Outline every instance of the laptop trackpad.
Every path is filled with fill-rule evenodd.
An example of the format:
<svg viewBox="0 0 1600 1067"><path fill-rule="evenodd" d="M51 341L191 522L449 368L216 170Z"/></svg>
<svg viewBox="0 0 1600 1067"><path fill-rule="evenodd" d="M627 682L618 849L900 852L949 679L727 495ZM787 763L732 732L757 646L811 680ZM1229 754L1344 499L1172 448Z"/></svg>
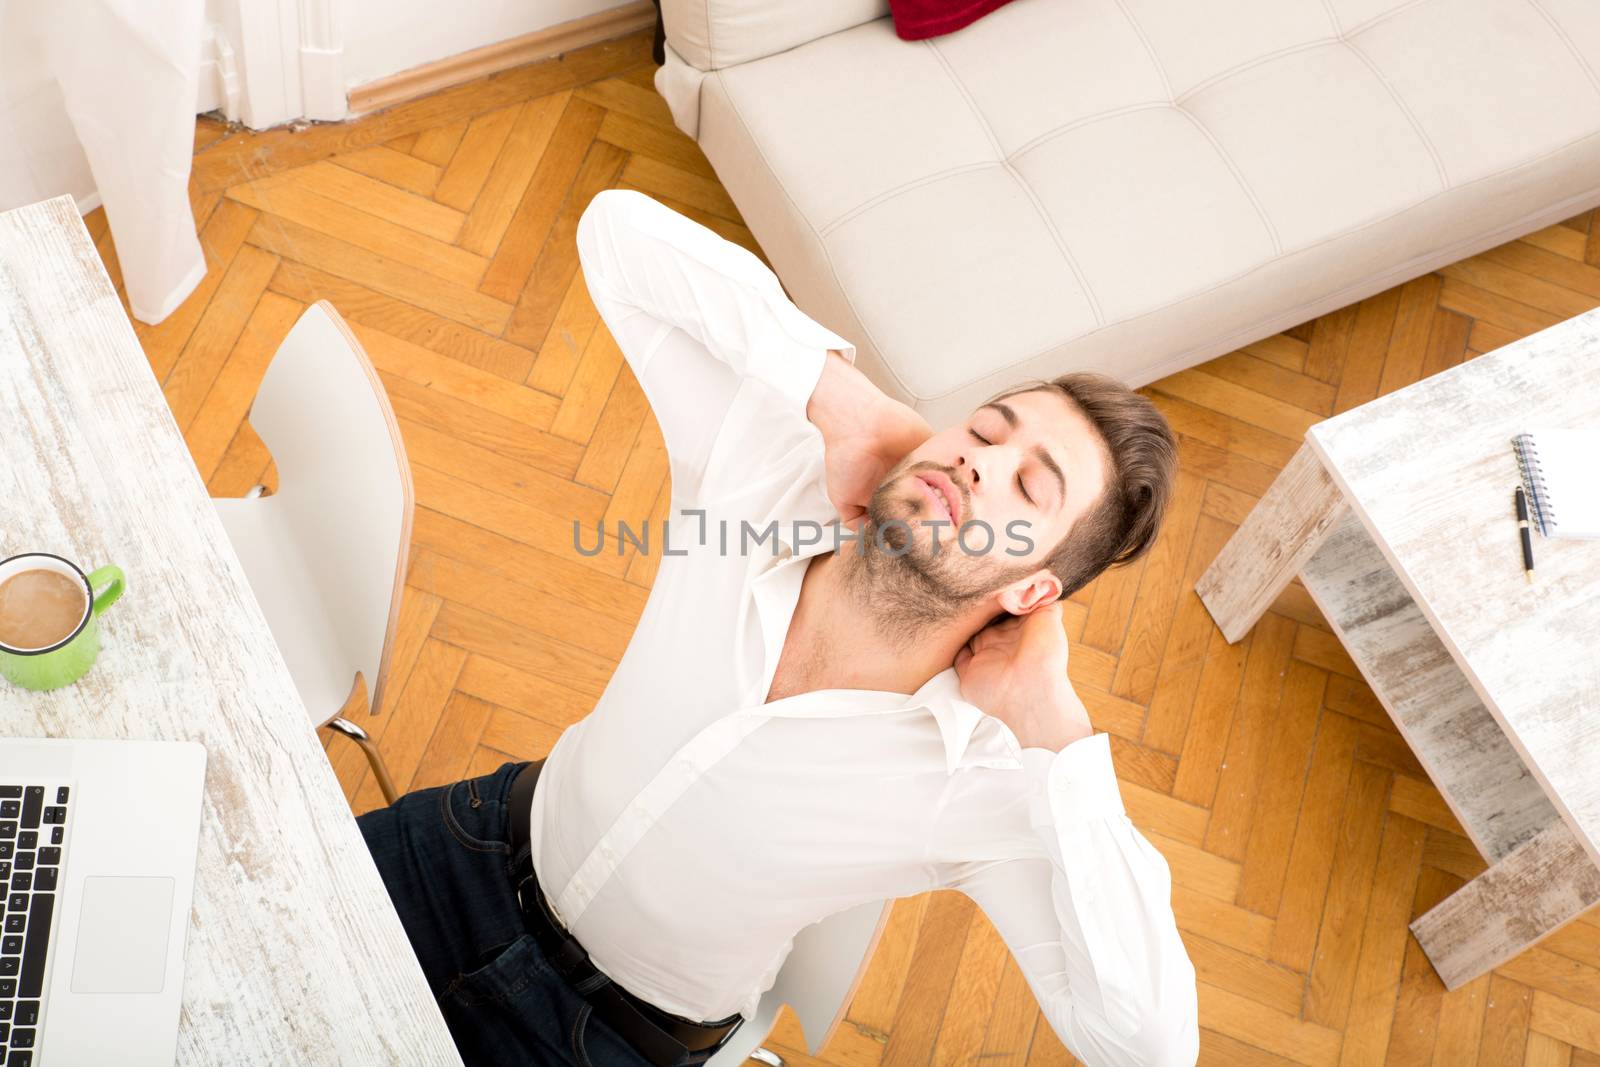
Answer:
<svg viewBox="0 0 1600 1067"><path fill-rule="evenodd" d="M71 985L73 993L159 993L164 985L174 886L174 878L93 876L84 879L81 911Z"/></svg>

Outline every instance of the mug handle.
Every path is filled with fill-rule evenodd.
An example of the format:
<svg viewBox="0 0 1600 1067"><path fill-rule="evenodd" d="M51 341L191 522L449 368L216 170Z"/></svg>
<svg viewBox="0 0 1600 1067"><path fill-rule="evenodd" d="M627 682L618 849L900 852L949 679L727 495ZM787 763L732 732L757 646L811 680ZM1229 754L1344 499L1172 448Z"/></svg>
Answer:
<svg viewBox="0 0 1600 1067"><path fill-rule="evenodd" d="M117 601L124 591L125 586L124 575L121 569L114 565L107 565L93 571L87 576L91 588L97 588L103 583L109 583L105 590L96 594L93 601L93 612L97 616Z"/></svg>

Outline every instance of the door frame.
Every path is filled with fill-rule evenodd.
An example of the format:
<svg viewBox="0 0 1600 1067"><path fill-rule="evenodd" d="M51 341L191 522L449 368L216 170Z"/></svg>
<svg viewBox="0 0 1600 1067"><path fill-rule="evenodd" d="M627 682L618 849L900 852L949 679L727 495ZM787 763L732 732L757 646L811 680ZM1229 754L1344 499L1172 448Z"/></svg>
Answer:
<svg viewBox="0 0 1600 1067"><path fill-rule="evenodd" d="M228 119L258 130L302 120L335 121L348 116L339 0L207 0L207 54L202 57L198 106L221 109Z"/></svg>

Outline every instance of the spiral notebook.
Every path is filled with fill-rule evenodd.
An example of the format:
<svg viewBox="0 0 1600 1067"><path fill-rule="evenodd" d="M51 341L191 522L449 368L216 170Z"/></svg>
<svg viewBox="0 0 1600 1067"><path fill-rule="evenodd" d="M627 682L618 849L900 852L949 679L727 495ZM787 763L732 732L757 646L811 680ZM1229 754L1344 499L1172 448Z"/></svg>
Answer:
<svg viewBox="0 0 1600 1067"><path fill-rule="evenodd" d="M1600 539L1600 431L1537 429L1513 437L1513 444L1528 500L1531 522L1545 537Z"/></svg>

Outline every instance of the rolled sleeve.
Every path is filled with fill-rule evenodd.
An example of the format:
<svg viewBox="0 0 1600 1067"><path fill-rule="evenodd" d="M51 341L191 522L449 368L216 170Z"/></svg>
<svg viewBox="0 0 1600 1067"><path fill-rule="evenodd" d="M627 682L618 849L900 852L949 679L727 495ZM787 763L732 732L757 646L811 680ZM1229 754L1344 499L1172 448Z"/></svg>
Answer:
<svg viewBox="0 0 1600 1067"><path fill-rule="evenodd" d="M751 375L776 389L800 411L804 411L823 370L829 350L838 350L853 365L855 358L855 347L805 314L779 293L766 295L766 305L771 317L764 337L751 348Z"/></svg>
<svg viewBox="0 0 1600 1067"><path fill-rule="evenodd" d="M1063 828L1125 813L1112 761L1108 734L1100 733L1077 741L1056 752L1039 748L1024 748L1022 755L1027 782L1030 821L1036 829L1052 827Z"/></svg>

